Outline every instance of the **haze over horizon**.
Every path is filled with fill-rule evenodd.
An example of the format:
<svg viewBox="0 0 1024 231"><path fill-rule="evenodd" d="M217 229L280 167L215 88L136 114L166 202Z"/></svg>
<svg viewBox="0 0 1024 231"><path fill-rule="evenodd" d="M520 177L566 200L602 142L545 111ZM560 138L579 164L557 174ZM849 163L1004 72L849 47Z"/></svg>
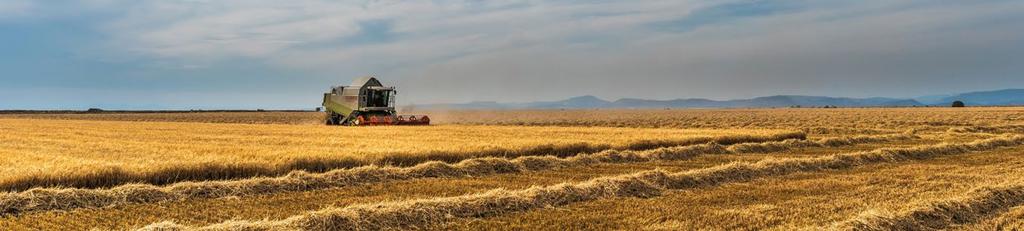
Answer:
<svg viewBox="0 0 1024 231"><path fill-rule="evenodd" d="M0 109L79 109L96 106L128 109L311 108L320 104L320 94L331 85L346 85L354 78L371 74L399 88L399 104L459 103L477 101L521 102L558 100L587 94L610 100L622 98L667 99L687 98L736 99L775 95L905 98L1024 87L1024 2L1018 1L643 1L359 1L179 0L151 1L101 0L61 1L8 0L0 2L0 102Z"/></svg>

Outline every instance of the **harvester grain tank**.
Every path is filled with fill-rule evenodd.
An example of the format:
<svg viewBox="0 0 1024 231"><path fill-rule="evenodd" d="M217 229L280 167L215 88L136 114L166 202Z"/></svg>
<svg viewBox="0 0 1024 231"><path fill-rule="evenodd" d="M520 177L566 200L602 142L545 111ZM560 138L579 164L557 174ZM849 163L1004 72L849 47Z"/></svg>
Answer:
<svg viewBox="0 0 1024 231"><path fill-rule="evenodd" d="M355 126L368 125L428 125L430 121L429 117L422 115L397 115L395 107L395 87L384 87L380 81L373 77L363 77L353 81L350 86L333 86L329 92L324 93L323 104L326 113L325 124L330 125L351 125Z"/></svg>

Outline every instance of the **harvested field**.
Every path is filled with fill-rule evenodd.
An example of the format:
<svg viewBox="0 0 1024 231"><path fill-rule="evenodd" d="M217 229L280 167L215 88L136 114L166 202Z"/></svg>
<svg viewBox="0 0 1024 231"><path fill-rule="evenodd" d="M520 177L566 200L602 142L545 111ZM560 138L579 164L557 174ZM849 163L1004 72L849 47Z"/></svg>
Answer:
<svg viewBox="0 0 1024 231"><path fill-rule="evenodd" d="M629 197L648 198L660 195L667 189L688 189L711 186L731 182L747 181L761 177L791 174L797 172L849 168L867 164L929 158L945 155L954 155L977 151L983 151L1024 144L1024 136L997 138L962 144L945 144L899 149L883 149L867 152L801 159L766 160L751 164L731 164L708 168L676 173L660 171L649 171L619 176L599 178L579 183L567 183L543 187L534 187L523 190L495 190L484 193L455 197L348 206L344 208L322 210L277 221L233 221L207 226L202 229L225 230L280 230L291 229L324 230L352 229L369 230L423 228L431 224L449 221L454 218L477 218L542 208L559 206L611 197ZM1018 198L1020 193L1016 187L985 194L981 200L989 201L990 194ZM159 222L141 229L189 229L188 227L168 222ZM869 223L868 227L880 226Z"/></svg>
<svg viewBox="0 0 1024 231"><path fill-rule="evenodd" d="M11 230L133 230L368 230L391 229L497 230L684 230L702 228L736 230L930 230L934 229L997 230L1020 228L1024 204L1024 128L1024 108L811 109L474 111L434 112L433 116L444 124L424 127L330 127L301 121L315 119L315 113L293 112L250 117L261 112L0 115L0 155L18 157L3 159L0 200L0 227ZM464 116L469 119L455 123L446 116Z"/></svg>

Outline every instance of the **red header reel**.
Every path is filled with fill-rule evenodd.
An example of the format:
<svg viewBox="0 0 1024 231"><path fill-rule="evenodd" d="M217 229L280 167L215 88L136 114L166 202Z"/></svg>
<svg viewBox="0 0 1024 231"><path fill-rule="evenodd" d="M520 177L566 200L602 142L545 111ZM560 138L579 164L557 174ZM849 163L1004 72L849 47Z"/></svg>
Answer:
<svg viewBox="0 0 1024 231"><path fill-rule="evenodd" d="M425 115L400 115L396 116L380 115L370 115L366 116L360 115L355 118L352 125L359 126L368 126L391 125L430 125L430 118Z"/></svg>

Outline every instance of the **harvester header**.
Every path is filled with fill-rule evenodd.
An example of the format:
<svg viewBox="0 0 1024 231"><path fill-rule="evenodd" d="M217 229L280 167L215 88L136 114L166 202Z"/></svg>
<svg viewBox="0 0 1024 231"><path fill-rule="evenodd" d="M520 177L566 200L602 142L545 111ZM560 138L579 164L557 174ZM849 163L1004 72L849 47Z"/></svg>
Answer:
<svg viewBox="0 0 1024 231"><path fill-rule="evenodd" d="M384 87L380 81L373 77L363 77L355 80L350 86L333 86L328 93L324 93L323 105L326 112L325 125L351 125L355 126L370 125L428 125L430 121L429 117L422 115L397 115L395 107L395 100L396 92L394 87Z"/></svg>

